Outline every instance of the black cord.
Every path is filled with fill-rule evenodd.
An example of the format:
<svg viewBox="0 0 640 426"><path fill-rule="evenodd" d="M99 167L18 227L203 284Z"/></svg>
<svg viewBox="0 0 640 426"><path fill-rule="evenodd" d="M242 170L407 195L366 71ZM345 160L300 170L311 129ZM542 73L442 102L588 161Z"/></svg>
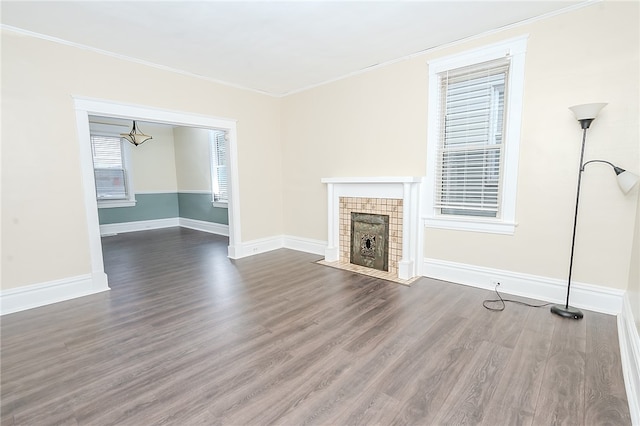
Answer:
<svg viewBox="0 0 640 426"><path fill-rule="evenodd" d="M505 302L509 302L526 306L535 308L539 308L548 306L554 303L548 303L537 305L527 303L520 301L508 299L503 299L497 289L499 285L498 283L494 289L499 299L495 299L491 300L488 299L483 301L483 307L491 311L503 311L506 306ZM486 305L489 303L497 303L500 302L502 306L500 307L492 307Z"/></svg>

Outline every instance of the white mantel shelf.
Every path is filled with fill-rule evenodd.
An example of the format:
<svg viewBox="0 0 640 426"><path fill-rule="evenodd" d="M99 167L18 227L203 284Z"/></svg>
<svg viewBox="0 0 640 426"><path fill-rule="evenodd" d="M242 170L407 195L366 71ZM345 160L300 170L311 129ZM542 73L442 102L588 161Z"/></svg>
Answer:
<svg viewBox="0 0 640 426"><path fill-rule="evenodd" d="M419 228L419 186L422 181L421 177L404 176L406 177L346 177L322 178L321 182L327 185L328 207L328 245L325 251L325 261L330 262L339 261L339 201L340 197L389 198L403 200L403 220L402 231L403 235L402 258L398 265L398 278L408 280L418 275L419 246L418 242Z"/></svg>

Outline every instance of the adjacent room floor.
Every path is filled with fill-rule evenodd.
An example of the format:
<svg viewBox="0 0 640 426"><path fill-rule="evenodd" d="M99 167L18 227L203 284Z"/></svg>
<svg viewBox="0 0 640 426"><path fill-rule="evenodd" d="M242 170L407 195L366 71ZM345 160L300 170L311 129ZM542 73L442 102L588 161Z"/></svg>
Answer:
<svg viewBox="0 0 640 426"><path fill-rule="evenodd" d="M409 287L316 264L319 256L283 249L234 261L226 257L227 238L186 229L171 228L103 238L104 255L111 291L1 317L1 425L78 424L82 425L221 424L237 425L372 424L426 425L439 424L535 425L564 424L631 424L621 369L615 317L587 311L580 322L551 315L548 309L509 304L503 312L490 312L482 307L482 301L495 295L488 291L422 278Z"/></svg>

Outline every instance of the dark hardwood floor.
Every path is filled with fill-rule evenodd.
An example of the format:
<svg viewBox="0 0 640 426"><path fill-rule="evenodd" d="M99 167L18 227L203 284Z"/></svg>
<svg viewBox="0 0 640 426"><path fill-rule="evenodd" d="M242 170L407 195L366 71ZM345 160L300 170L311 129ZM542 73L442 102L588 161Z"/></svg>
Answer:
<svg viewBox="0 0 640 426"><path fill-rule="evenodd" d="M589 312L578 322L551 315L548 308L535 309L510 303L503 312L490 312L482 307L482 300L494 297L491 292L424 278L408 287L312 263L321 257L284 249L234 261L226 257L227 238L185 229L174 228L119 235L103 239L105 263L112 291L1 317L1 425L92 425L220 424L239 425L374 424L405 425L475 424L498 425L628 425L630 420L622 375L615 317Z"/></svg>

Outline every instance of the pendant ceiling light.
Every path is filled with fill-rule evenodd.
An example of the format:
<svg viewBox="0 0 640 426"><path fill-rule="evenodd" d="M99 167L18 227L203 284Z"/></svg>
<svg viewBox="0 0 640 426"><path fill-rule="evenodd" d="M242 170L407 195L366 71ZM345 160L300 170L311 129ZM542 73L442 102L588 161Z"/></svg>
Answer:
<svg viewBox="0 0 640 426"><path fill-rule="evenodd" d="M152 138L152 136L146 135L137 129L136 125L136 121L134 119L132 129L129 133L123 133L119 135L126 139L133 144L137 146Z"/></svg>

